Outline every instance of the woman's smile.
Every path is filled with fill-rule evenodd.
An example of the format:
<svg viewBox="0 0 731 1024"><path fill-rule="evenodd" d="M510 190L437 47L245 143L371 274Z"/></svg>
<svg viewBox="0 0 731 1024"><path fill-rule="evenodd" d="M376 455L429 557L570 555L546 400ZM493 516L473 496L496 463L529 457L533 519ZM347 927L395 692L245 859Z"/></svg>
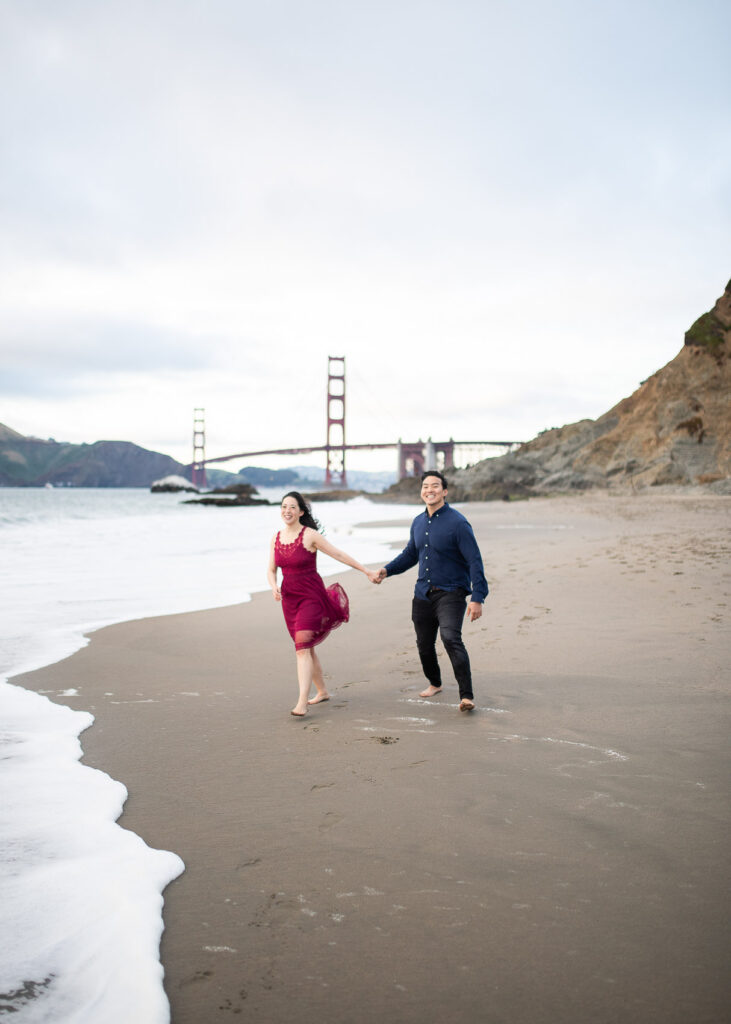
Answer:
<svg viewBox="0 0 731 1024"><path fill-rule="evenodd" d="M287 501L287 503L281 505L281 516L284 522L288 525L290 525L298 520L300 515L300 510L298 504L293 501Z"/></svg>

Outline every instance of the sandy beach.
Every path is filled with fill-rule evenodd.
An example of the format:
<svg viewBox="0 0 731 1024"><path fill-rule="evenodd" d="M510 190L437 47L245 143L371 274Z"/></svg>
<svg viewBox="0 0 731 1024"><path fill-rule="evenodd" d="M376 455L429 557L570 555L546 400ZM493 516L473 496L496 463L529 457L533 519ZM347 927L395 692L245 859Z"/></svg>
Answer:
<svg viewBox="0 0 731 1024"><path fill-rule="evenodd" d="M463 630L473 665L477 712L460 715L452 672L444 655L444 694L425 702L409 613L415 572L372 586L360 573L338 576L350 595L352 619L319 649L333 698L299 721L288 715L296 696L295 660L279 607L267 592L240 606L121 624L96 632L88 647L59 664L12 680L97 717L82 739L86 761L126 784L130 794L121 822L154 847L178 852L187 869L166 891L161 955L174 1024L201 1024L238 1017L262 1024L364 1024L377 1018L400 1024L432 1022L700 1024L728 1020L729 819L728 674L731 601L731 498L680 495L588 496L462 506L478 536L491 589L482 619Z"/></svg>

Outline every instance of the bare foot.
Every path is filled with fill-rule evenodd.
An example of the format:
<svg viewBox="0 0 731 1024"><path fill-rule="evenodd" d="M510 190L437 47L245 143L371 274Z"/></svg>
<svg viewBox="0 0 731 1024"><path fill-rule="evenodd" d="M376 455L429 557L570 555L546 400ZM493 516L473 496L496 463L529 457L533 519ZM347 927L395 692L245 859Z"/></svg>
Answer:
<svg viewBox="0 0 731 1024"><path fill-rule="evenodd" d="M330 700L330 695L326 692L318 692L315 697L307 701L307 705L313 705Z"/></svg>
<svg viewBox="0 0 731 1024"><path fill-rule="evenodd" d="M298 703L293 710L291 710L290 714L295 717L305 717L306 713L306 704L303 710Z"/></svg>
<svg viewBox="0 0 731 1024"><path fill-rule="evenodd" d="M468 698L463 698L460 702L459 706L460 710L466 712L473 711L475 707L474 701Z"/></svg>
<svg viewBox="0 0 731 1024"><path fill-rule="evenodd" d="M436 695L441 693L441 687L435 687L431 685L425 690L420 692L419 696L423 698L428 698Z"/></svg>

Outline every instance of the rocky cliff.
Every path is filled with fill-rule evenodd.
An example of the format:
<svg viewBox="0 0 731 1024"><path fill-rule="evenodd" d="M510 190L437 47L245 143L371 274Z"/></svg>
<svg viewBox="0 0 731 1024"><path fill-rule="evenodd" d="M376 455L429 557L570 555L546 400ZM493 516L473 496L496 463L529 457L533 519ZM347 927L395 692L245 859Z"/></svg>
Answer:
<svg viewBox="0 0 731 1024"><path fill-rule="evenodd" d="M639 389L595 420L585 420L546 431L508 455L485 460L469 469L449 472L451 501L484 500L583 490L590 488L641 488L660 485L705 485L712 491L731 494L731 359L731 280L712 310L702 315L687 331L683 348L668 364L640 385ZM387 492L388 500L403 500L419 497L413 481L402 481Z"/></svg>
<svg viewBox="0 0 731 1024"><path fill-rule="evenodd" d="M659 485L707 485L713 491L731 494L731 361L731 281L713 309L699 318L686 333L684 346L674 359L641 384L640 388L596 420L585 420L547 431L504 457L486 460L470 469L454 472L450 488L451 500L476 500L578 490L590 488L640 488Z"/></svg>
<svg viewBox="0 0 731 1024"><path fill-rule="evenodd" d="M149 487L154 480L170 474L183 474L185 467L168 456L147 450L129 442L119 441L99 441L92 444L71 444L23 436L0 423L0 486L41 486L47 483L80 487Z"/></svg>

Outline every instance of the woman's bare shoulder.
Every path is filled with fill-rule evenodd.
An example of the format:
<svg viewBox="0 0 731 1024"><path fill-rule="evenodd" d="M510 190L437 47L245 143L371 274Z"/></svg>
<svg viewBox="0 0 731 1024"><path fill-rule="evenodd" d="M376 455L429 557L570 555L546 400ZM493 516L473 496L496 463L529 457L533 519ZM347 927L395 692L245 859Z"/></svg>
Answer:
<svg viewBox="0 0 731 1024"><path fill-rule="evenodd" d="M316 530L311 527L307 526L303 529L302 540L303 545L307 550L312 551L316 550L318 545L317 543L320 536L317 530Z"/></svg>

